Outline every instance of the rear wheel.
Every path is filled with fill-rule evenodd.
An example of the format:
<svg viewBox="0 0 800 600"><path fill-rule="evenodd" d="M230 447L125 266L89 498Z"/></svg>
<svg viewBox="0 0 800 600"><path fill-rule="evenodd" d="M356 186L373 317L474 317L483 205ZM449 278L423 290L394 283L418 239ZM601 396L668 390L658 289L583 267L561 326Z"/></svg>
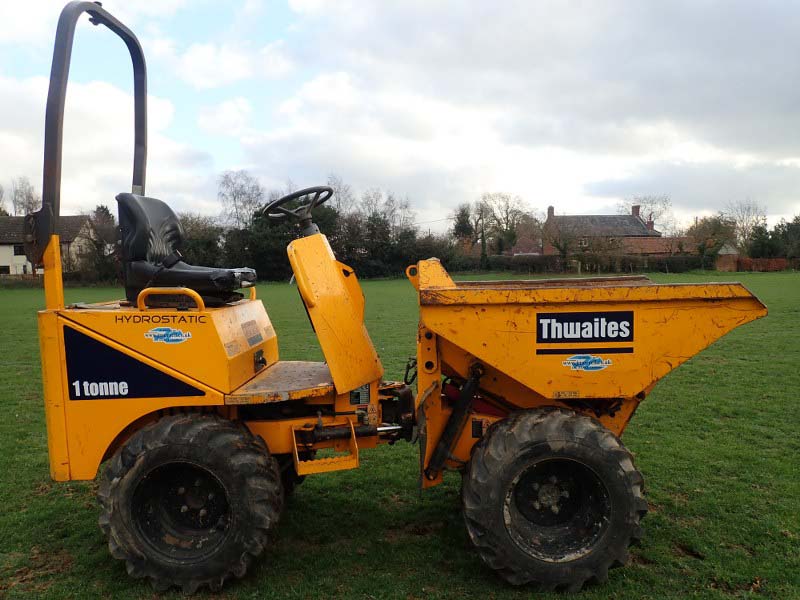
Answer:
<svg viewBox="0 0 800 600"><path fill-rule="evenodd" d="M283 503L283 493L276 461L270 456L264 443L242 426L222 418L195 414L165 417L139 431L114 455L103 473L98 493L101 510L99 524L107 536L112 556L126 561L128 573L137 578L149 578L157 590L177 586L190 593L204 586L217 590L230 576L243 577L253 559L261 554L268 543L268 534L277 522Z"/></svg>
<svg viewBox="0 0 800 600"><path fill-rule="evenodd" d="M463 481L462 500L467 530L482 559L511 584L533 583L546 590L563 589L578 591L589 581L605 581L609 568L627 563L629 546L641 537L640 519L648 512L642 489L643 479L634 466L632 457L618 438L594 419L565 410L552 408L520 412L493 425L475 449Z"/></svg>

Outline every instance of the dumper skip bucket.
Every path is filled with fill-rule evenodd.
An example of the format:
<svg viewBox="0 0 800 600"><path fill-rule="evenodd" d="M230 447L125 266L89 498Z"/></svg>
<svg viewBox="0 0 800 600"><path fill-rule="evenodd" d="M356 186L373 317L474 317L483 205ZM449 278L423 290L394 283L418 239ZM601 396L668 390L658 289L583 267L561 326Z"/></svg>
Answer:
<svg viewBox="0 0 800 600"><path fill-rule="evenodd" d="M688 284L656 284L644 276L551 280L454 282L437 260L427 260L409 268L408 274L419 293L421 323L440 338L525 386L538 396L556 400L630 398L645 392L659 379L733 329L767 314L767 308L740 283Z"/></svg>

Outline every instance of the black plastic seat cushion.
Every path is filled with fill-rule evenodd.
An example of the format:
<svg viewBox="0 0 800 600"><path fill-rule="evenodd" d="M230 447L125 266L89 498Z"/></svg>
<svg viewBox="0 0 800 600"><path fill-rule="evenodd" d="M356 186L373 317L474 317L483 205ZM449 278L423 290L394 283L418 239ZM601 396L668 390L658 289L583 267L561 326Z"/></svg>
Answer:
<svg viewBox="0 0 800 600"><path fill-rule="evenodd" d="M256 283L256 274L253 269L245 268L228 269L190 265L183 261L179 253L184 237L184 232L179 220L170 207L160 200L123 192L116 197L118 204L126 294L127 300L134 302L141 290L147 287L187 287L199 293L209 305L219 304L236 300L242 297L236 290ZM159 297L152 297L156 302Z"/></svg>

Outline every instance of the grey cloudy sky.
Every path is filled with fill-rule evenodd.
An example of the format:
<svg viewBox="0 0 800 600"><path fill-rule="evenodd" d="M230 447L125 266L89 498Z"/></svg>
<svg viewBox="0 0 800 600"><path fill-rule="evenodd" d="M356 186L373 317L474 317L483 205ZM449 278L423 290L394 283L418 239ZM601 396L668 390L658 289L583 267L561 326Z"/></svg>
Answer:
<svg viewBox="0 0 800 600"><path fill-rule="evenodd" d="M696 0L692 2L539 1L501 2L426 1L378 2L303 0L234 2L222 13L209 1L170 0L158 14L149 2L129 2L120 7L141 35L153 78L150 192L185 208L215 213L214 182L219 170L249 168L271 187L290 179L298 185L315 185L335 171L359 191L376 185L410 198L421 222L443 218L460 202L474 200L487 190L517 193L539 212L552 203L560 213L613 212L618 199L640 194L669 194L680 219L722 210L727 202L750 198L767 207L771 222L800 212L800 111L797 58L800 54L800 2ZM93 110L73 106L67 133L74 149L65 166L65 207L75 209L110 198L127 184L128 140L123 134L108 142L87 127L90 120L111 127L129 116L123 83L99 84L91 73L81 72L71 91L73 104L87 102ZM7 157L6 168L36 178L40 170L44 61L31 59L27 70L7 59L0 62L0 148ZM19 49L48 46L56 16L52 2L39 2L36 13L44 24L28 36L0 33L0 46ZM213 14L216 27L205 26Z"/></svg>

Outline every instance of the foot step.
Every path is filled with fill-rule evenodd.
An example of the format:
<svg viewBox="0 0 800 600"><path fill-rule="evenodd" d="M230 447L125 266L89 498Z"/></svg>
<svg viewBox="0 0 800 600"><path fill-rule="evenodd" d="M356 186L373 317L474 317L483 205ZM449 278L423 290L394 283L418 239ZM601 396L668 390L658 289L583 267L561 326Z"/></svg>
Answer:
<svg viewBox="0 0 800 600"><path fill-rule="evenodd" d="M353 423L349 421L350 432L350 436L348 440L348 453L338 456L315 459L303 460L299 459L296 431L301 428L293 428L293 452L294 464L297 474L301 476L312 474L345 470L359 467L359 453Z"/></svg>

